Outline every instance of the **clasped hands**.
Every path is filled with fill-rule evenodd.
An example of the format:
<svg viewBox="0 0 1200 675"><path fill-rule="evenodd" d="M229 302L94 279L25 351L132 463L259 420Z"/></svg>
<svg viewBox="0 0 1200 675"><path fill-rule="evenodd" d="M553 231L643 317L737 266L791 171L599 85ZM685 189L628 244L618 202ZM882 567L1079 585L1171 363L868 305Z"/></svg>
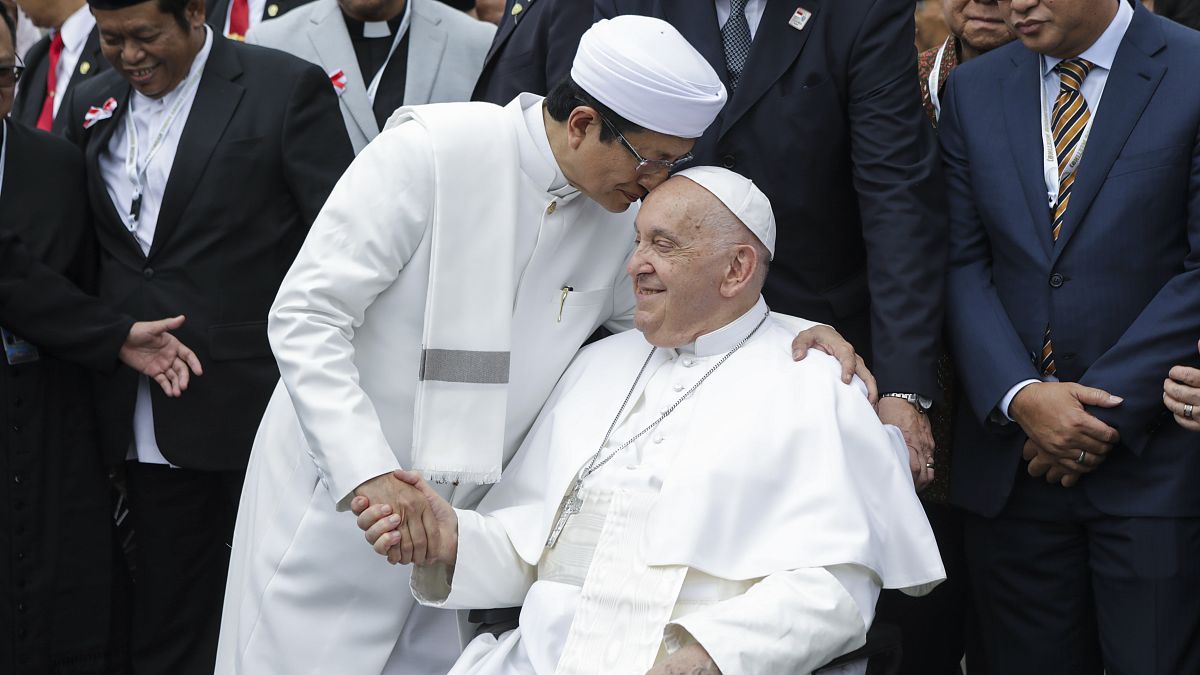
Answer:
<svg viewBox="0 0 1200 675"><path fill-rule="evenodd" d="M356 497L351 501L351 509L358 518L357 523L364 532L367 541L377 553L386 557L391 564L410 564L423 565L444 564L453 565L457 557L458 531L458 516L448 502L434 491L417 473L399 470L367 480L355 490Z"/></svg>
<svg viewBox="0 0 1200 675"><path fill-rule="evenodd" d="M1082 476L1093 471L1104 461L1121 438L1118 432L1086 411L1084 406L1114 408L1124 400L1100 389L1064 382L1033 383L1020 390L1010 403L1009 414L1029 437L1023 448L1023 458L1029 461L1028 474L1067 487L1075 485Z"/></svg>

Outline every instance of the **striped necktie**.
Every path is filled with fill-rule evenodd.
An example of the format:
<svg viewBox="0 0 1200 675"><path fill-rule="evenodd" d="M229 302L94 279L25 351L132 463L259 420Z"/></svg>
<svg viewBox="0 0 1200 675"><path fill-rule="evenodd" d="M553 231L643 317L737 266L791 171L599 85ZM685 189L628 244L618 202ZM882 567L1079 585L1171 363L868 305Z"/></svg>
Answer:
<svg viewBox="0 0 1200 675"><path fill-rule="evenodd" d="M1059 191L1057 203L1053 210L1052 238L1056 243L1061 233L1077 172L1078 163L1075 159L1076 150L1084 151L1079 147L1092 114L1082 93L1082 84L1094 66L1085 59L1076 58L1060 62L1054 69L1060 75L1060 89L1052 112L1051 126L1056 149L1059 174ZM1057 372L1049 324L1044 334L1040 366L1043 375L1052 376Z"/></svg>

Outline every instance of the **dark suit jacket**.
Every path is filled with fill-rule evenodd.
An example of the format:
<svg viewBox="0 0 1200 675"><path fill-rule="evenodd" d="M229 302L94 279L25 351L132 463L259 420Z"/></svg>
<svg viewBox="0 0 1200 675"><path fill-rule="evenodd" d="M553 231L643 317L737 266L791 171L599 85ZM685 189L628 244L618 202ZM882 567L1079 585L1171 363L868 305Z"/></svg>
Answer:
<svg viewBox="0 0 1200 675"><path fill-rule="evenodd" d="M514 17L511 13L515 0L507 0L505 13L484 63L483 68L471 99L505 105L519 93L526 92L543 95L568 75L581 37L593 21L593 8L587 0L522 0L523 11Z"/></svg>
<svg viewBox="0 0 1200 675"><path fill-rule="evenodd" d="M866 357L883 391L912 392L937 399L940 393L935 374L942 320L945 246L944 191L933 133L923 115L916 78L913 7L908 0L804 0L800 4L813 14L802 31L789 26L797 0L768 0L740 83L721 115L694 148L695 165L720 165L749 177L770 197L778 225L777 248L764 293L775 310L834 325ZM713 1L690 0L596 0L597 18L623 14L649 14L669 21L701 52L724 79L727 69Z"/></svg>
<svg viewBox="0 0 1200 675"><path fill-rule="evenodd" d="M90 260L79 259L95 245L88 228L87 203L76 197L84 195L82 159L78 150L67 142L8 120L4 177L0 192L0 216L4 216L0 233L0 324L51 354L94 369L112 371L118 364L117 355L134 320L122 315L80 290L77 284L89 285ZM53 168L60 183L45 180L47 172L31 169L30 162ZM72 269L74 282L58 272ZM46 236L47 228L55 228L55 237ZM28 237L28 247L20 238Z"/></svg>
<svg viewBox="0 0 1200 675"><path fill-rule="evenodd" d="M229 10L231 0L214 0L210 3L206 3L206 22L213 30L215 35L224 35L225 20ZM261 17L264 21L281 16L291 10L312 0L267 0Z"/></svg>
<svg viewBox="0 0 1200 675"><path fill-rule="evenodd" d="M952 73L944 99L940 132L949 183L951 218L948 324L965 396L958 421L951 498L973 511L992 516L1006 504L1018 466L1024 436L1015 423L999 427L988 418L1011 386L1040 375L1033 361L1040 353L1045 326L1052 326L1058 378L1106 390L1125 399L1120 408L1088 411L1119 430L1123 441L1097 471L1084 477L1080 487L1103 512L1121 516L1200 516L1200 456L1195 439L1169 420L1162 401L1162 383L1172 364L1196 362L1195 341L1200 332L1200 106L1195 64L1200 63L1200 36L1138 7L1110 71L1059 239L1054 242L1042 168L1040 134L1040 57L1017 42L967 62Z"/></svg>
<svg viewBox="0 0 1200 675"><path fill-rule="evenodd" d="M112 205L97 161L128 108L131 86L112 70L78 89L69 101L68 135L85 149L89 196L101 249L99 287L101 298L134 317L147 320L184 313L188 321L176 334L200 356L205 376L193 380L185 397L169 400L152 386L156 439L166 459L179 466L207 471L243 468L258 424L278 375L266 335L267 312L282 279L324 201L353 156L333 90L321 69L287 54L214 36L214 42L183 131L164 195L152 247L146 257ZM101 432L113 460L123 457L131 439L136 376L124 370L101 384ZM111 97L120 102L112 117L82 129L85 110Z"/></svg>
<svg viewBox="0 0 1200 675"><path fill-rule="evenodd" d="M30 47L24 58L27 70L22 75L20 88L14 100L11 117L35 128L46 96L46 84L49 61L48 55L51 37L47 35ZM97 30L94 26L85 42L79 59L72 73L63 99L69 96L71 91L84 82L110 69L110 65L101 52ZM60 103L59 112L55 119L52 130L59 134L63 133L65 121L64 109Z"/></svg>

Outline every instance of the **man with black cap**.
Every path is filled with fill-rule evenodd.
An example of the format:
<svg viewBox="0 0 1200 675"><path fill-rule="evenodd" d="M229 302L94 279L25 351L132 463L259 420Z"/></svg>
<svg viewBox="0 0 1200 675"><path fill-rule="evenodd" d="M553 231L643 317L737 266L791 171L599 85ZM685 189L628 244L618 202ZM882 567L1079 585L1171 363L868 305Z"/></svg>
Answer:
<svg viewBox="0 0 1200 675"><path fill-rule="evenodd" d="M131 653L134 669L143 672L211 672L234 512L255 427L278 376L266 338L266 313L279 284L330 190L353 156L327 76L318 68L281 52L242 45L216 35L203 23L203 0L91 0L105 55L114 68L73 91L67 102L67 135L84 149L91 207L100 248L99 294L120 310L137 317L183 311L190 320L180 332L209 368L202 384L194 383L186 400L169 401L153 392L146 382L123 372L101 381L98 399L100 435L109 460L125 466L137 545Z"/></svg>
<svg viewBox="0 0 1200 675"><path fill-rule="evenodd" d="M446 673L460 651L455 614L415 605L402 584L376 582L391 570L367 549L347 509L357 495L407 518L408 547L423 557L431 516L422 494L391 475L396 468L415 468L434 480L455 506L472 507L495 480L579 346L601 325L629 328L634 301L623 272L632 244L632 204L666 179L669 168L679 165L725 102L724 87L708 65L669 24L630 16L595 26L583 37L571 73L547 98L523 94L504 108L482 103L457 103L401 108L384 131L358 155L314 225L271 310L270 337L282 377L258 432L239 511L223 619L218 672Z"/></svg>

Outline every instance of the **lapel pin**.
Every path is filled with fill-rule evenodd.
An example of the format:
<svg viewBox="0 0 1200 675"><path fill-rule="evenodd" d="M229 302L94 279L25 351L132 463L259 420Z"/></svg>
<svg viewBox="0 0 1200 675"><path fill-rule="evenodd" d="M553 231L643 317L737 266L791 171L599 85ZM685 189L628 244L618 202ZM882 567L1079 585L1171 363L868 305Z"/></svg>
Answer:
<svg viewBox="0 0 1200 675"><path fill-rule="evenodd" d="M805 28L811 17L812 13L802 7L798 7L788 22L789 26L801 32Z"/></svg>
<svg viewBox="0 0 1200 675"><path fill-rule="evenodd" d="M268 17L272 18L276 17L279 13L280 9L278 4L272 4L267 7L267 13Z"/></svg>
<svg viewBox="0 0 1200 675"><path fill-rule="evenodd" d="M347 83L347 77L342 69L340 69L329 74L330 80L335 91L339 97L344 94Z"/></svg>
<svg viewBox="0 0 1200 675"><path fill-rule="evenodd" d="M520 14L524 9L521 3L518 2L513 5L511 12L511 16L515 17Z"/></svg>
<svg viewBox="0 0 1200 675"><path fill-rule="evenodd" d="M91 68L91 64L85 60L81 61L79 66L78 71L81 75L87 75Z"/></svg>
<svg viewBox="0 0 1200 675"><path fill-rule="evenodd" d="M118 105L116 99L111 97L106 100L102 106L98 107L93 106L89 108L84 117L83 128L88 129L100 121L110 118Z"/></svg>

